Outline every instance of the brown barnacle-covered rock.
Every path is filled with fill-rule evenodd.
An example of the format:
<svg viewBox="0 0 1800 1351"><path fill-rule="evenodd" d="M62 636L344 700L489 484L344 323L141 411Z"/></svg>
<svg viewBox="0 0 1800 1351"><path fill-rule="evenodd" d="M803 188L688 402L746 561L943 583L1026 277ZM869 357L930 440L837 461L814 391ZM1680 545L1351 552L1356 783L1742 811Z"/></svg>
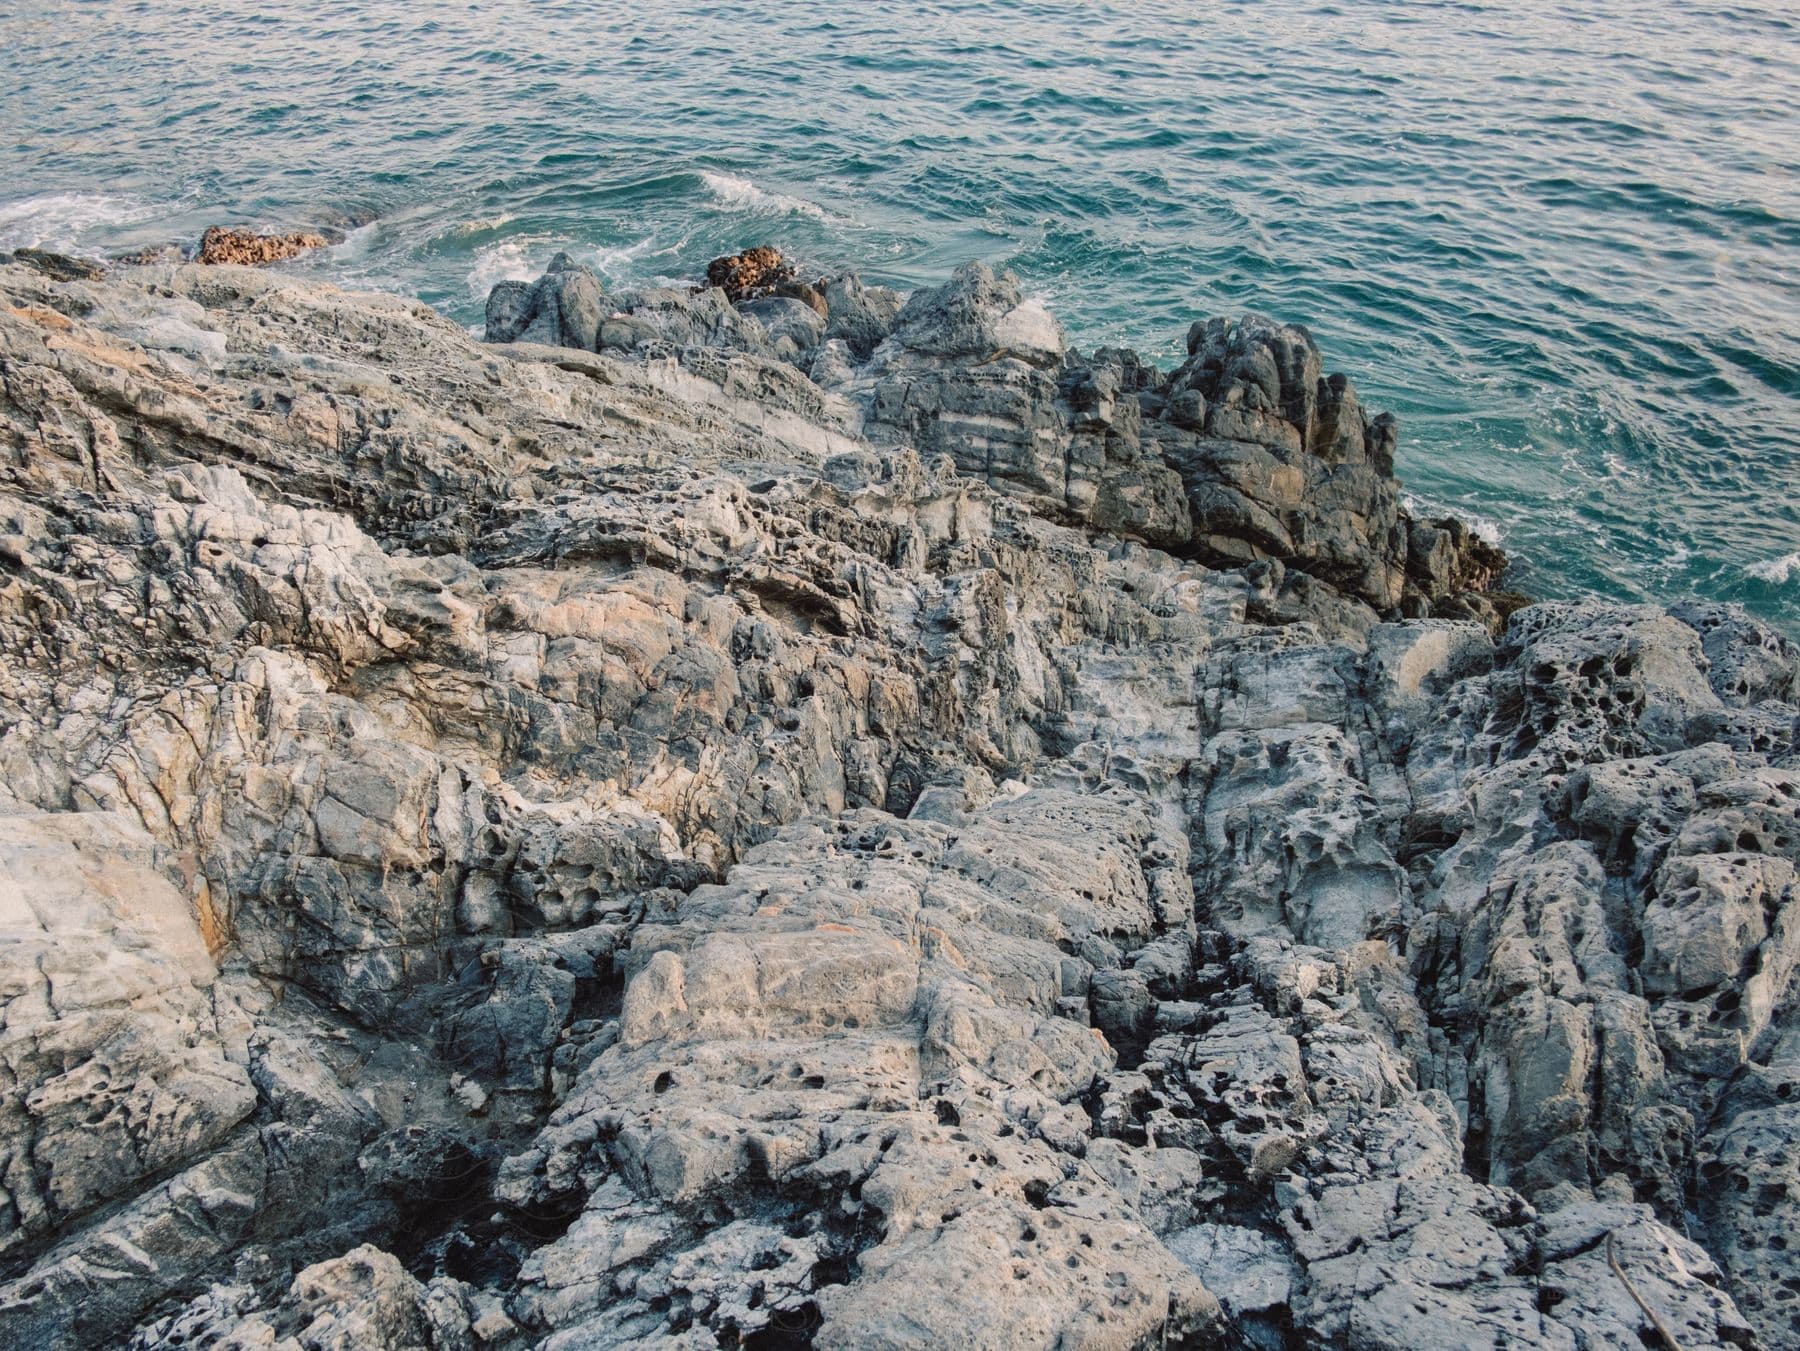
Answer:
<svg viewBox="0 0 1800 1351"><path fill-rule="evenodd" d="M733 302L777 294L780 286L798 281L797 272L792 262L773 246L759 245L737 254L717 258L708 265L706 276L709 285L723 290Z"/></svg>
<svg viewBox="0 0 1800 1351"><path fill-rule="evenodd" d="M213 226L203 234L196 261L206 264L262 265L285 260L327 245L329 241L323 234L309 232L298 232L282 235L266 235L235 227Z"/></svg>

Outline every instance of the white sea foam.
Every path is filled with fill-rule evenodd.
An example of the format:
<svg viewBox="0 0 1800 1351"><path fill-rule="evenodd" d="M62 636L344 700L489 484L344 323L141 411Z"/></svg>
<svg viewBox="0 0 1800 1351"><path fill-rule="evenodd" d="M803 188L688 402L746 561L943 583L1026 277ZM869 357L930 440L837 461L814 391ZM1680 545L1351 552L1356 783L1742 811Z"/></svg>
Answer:
<svg viewBox="0 0 1800 1351"><path fill-rule="evenodd" d="M484 302L495 284L503 280L533 280L541 274L553 251L548 242L534 237L521 236L501 240L476 248L466 280L470 295L478 302Z"/></svg>
<svg viewBox="0 0 1800 1351"><path fill-rule="evenodd" d="M644 260L663 259L681 259L690 242L691 231L659 247L651 247L657 243L653 235L630 245L594 250L591 255L593 265L609 282L677 288L693 285L693 275L674 275L650 269Z"/></svg>
<svg viewBox="0 0 1800 1351"><path fill-rule="evenodd" d="M566 241L537 235L519 235L480 246L474 252L466 280L469 292L475 300L484 302L493 286L501 280L536 280L557 250L567 250L577 261L592 267L610 286L624 283L643 284L637 265L640 259L675 254L687 241L685 236L673 245L658 249L655 237L647 237L630 244L607 247L578 248ZM661 285L685 285L691 278L666 280L652 276L649 283Z"/></svg>
<svg viewBox="0 0 1800 1351"><path fill-rule="evenodd" d="M761 188L749 180L732 175L703 171L701 179L718 204L732 210L802 215L823 222L831 222L839 219L819 204L799 198Z"/></svg>
<svg viewBox="0 0 1800 1351"><path fill-rule="evenodd" d="M655 241L653 237L646 237L632 244L587 250L581 257L609 282L621 280L629 274L635 261L650 251Z"/></svg>
<svg viewBox="0 0 1800 1351"><path fill-rule="evenodd" d="M342 240L331 247L330 252L336 262L359 261L367 257L376 239L379 221L370 221L348 231Z"/></svg>
<svg viewBox="0 0 1800 1351"><path fill-rule="evenodd" d="M1602 455L1602 464L1610 477L1630 480L1643 478L1641 473L1615 452L1607 451ZM1610 435L1613 425L1609 422L1607 429Z"/></svg>
<svg viewBox="0 0 1800 1351"><path fill-rule="evenodd" d="M1463 518L1477 537L1493 547L1500 547L1502 540L1502 533L1500 528L1495 522L1471 513L1463 512Z"/></svg>
<svg viewBox="0 0 1800 1351"><path fill-rule="evenodd" d="M1414 519L1434 519L1450 516L1458 517L1482 541L1496 548L1502 546L1503 532L1498 524L1461 506L1444 506L1436 502L1422 499L1411 493L1402 493L1400 506Z"/></svg>
<svg viewBox="0 0 1800 1351"><path fill-rule="evenodd" d="M1792 579L1800 578L1800 549L1780 557L1748 564L1745 571L1754 578L1775 585L1785 584Z"/></svg>
<svg viewBox="0 0 1800 1351"><path fill-rule="evenodd" d="M492 217L471 219L460 223L453 228L453 233L461 235L471 235L496 230L509 223L515 218L511 212L502 212Z"/></svg>
<svg viewBox="0 0 1800 1351"><path fill-rule="evenodd" d="M84 236L95 229L133 224L153 216L157 208L134 197L88 193L50 193L0 204L0 249L43 247L72 251L79 248Z"/></svg>

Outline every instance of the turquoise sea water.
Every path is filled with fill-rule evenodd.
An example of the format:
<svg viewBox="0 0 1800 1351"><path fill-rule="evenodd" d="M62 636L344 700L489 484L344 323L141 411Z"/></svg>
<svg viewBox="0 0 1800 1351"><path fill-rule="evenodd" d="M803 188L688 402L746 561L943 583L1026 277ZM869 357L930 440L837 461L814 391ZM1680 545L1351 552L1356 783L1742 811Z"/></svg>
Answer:
<svg viewBox="0 0 1800 1351"><path fill-rule="evenodd" d="M716 253L774 241L822 271L849 266L901 287L936 281L970 257L1010 266L1065 319L1078 346L1123 342L1172 359L1192 317L1251 308L1307 324L1372 404L1402 415L1401 473L1424 508L1453 508L1488 522L1519 561L1519 583L1538 594L1733 598L1800 634L1800 13L1783 3L1302 3L836 3L676 4L270 0L249 13L181 0L19 0L0 7L0 248L32 243L97 252L196 236L210 222L293 227L372 212L345 243L295 266L342 282L411 292L471 324L494 280L532 274L565 247L617 282L696 275Z"/></svg>

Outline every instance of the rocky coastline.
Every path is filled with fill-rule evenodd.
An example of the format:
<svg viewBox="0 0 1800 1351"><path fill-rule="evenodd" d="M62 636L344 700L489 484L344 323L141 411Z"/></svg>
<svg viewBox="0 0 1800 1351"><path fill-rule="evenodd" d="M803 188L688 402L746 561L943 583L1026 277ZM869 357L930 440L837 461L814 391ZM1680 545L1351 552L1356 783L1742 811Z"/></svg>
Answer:
<svg viewBox="0 0 1800 1351"><path fill-rule="evenodd" d="M1458 522L1411 520L1393 472L1399 426L1367 409L1302 328L1254 316L1199 319L1173 371L1116 348L1081 354L1016 281L975 264L909 297L749 251L715 265L710 286L614 292L570 257L489 296L483 341L419 303L245 267L176 263L88 269L38 254L0 262L0 926L0 1345L373 1351L574 1348L1783 1347L1800 1341L1800 986L1800 648L1733 606L1531 602L1505 589L1505 557Z"/></svg>

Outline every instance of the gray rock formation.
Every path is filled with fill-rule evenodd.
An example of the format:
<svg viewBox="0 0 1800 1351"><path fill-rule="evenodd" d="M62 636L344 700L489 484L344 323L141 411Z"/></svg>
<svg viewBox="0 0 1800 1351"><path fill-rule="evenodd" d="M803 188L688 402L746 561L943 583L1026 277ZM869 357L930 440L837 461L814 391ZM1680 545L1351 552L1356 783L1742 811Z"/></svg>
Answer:
<svg viewBox="0 0 1800 1351"><path fill-rule="evenodd" d="M486 305L486 336L489 341L503 342L522 341L594 350L601 325L603 300L601 283L591 269L574 262L566 253L557 253L538 282L504 281L493 287Z"/></svg>
<svg viewBox="0 0 1800 1351"><path fill-rule="evenodd" d="M1200 324L1174 373L1117 350L1081 356L1013 280L976 268L905 301L846 276L796 294L655 291L608 297L575 265L494 293L487 346L419 305L239 268L149 265L106 274L0 264L0 889L0 1345L463 1351L613 1347L1584 1347L1793 1345L1800 1327L1791 1240L1800 1212L1800 650L1736 608L1517 603L1494 590L1503 563L1456 523L1409 521L1398 505L1392 420L1366 415L1302 330L1255 319Z"/></svg>

